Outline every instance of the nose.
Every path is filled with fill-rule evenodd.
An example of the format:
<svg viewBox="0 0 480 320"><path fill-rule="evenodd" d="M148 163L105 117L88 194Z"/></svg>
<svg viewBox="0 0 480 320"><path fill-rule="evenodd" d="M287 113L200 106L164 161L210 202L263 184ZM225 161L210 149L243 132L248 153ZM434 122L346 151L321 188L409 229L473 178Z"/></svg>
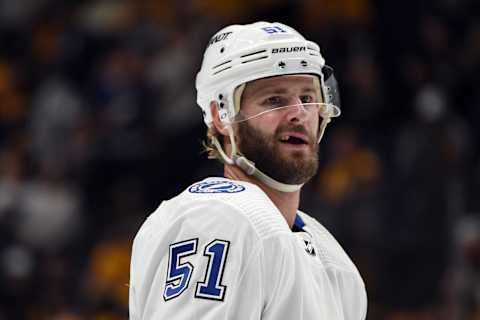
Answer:
<svg viewBox="0 0 480 320"><path fill-rule="evenodd" d="M305 121L308 113L307 112L306 108L300 99L301 98L295 97L295 99L292 99L292 106L288 108L287 118L289 122L294 122L296 123Z"/></svg>

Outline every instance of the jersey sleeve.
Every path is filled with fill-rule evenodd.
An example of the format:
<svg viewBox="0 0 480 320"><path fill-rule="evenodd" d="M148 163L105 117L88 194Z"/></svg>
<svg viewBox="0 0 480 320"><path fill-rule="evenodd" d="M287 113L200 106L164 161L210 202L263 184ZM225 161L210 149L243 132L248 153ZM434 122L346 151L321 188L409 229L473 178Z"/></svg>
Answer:
<svg viewBox="0 0 480 320"><path fill-rule="evenodd" d="M341 283L341 290L345 319L350 320L365 320L367 313L367 297L365 287L363 281L359 280L357 274L351 274L350 277L339 278Z"/></svg>
<svg viewBox="0 0 480 320"><path fill-rule="evenodd" d="M193 204L185 204L177 207L162 205L156 214L149 218L135 238L132 253L130 288L130 319L135 320L160 319L199 319L203 320L218 319L260 319L263 302L263 291L261 287L262 270L259 266L260 247L257 235L246 217L236 208L226 202L207 200L199 200Z"/></svg>

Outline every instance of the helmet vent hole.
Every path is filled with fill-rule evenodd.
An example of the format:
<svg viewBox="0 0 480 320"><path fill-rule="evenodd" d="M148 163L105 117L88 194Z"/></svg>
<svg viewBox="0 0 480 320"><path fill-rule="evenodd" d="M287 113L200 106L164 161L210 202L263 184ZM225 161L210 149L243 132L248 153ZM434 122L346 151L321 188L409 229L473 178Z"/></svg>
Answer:
<svg viewBox="0 0 480 320"><path fill-rule="evenodd" d="M282 68L282 69L286 67L286 63L282 61L281 60L278 64L278 67Z"/></svg>
<svg viewBox="0 0 480 320"><path fill-rule="evenodd" d="M300 63L302 67L307 67L308 63L306 62L308 61L302 60Z"/></svg>
<svg viewBox="0 0 480 320"><path fill-rule="evenodd" d="M259 50L261 51L257 51L244 54L239 57L242 59L247 58L248 56L248 60L245 60L241 62L243 64L263 59L267 59L268 57L268 56L264 54L268 51L266 50Z"/></svg>
<svg viewBox="0 0 480 320"><path fill-rule="evenodd" d="M231 66L229 66L218 70L213 73L213 75L215 75L231 68L233 67Z"/></svg>
<svg viewBox="0 0 480 320"><path fill-rule="evenodd" d="M245 54L240 56L240 58L243 58L258 54L263 53L264 53L268 50L262 50L258 51Z"/></svg>
<svg viewBox="0 0 480 320"><path fill-rule="evenodd" d="M269 58L267 57L269 56L262 56L260 57L254 58L244 61L240 62L243 64L251 62L260 60L265 59Z"/></svg>
<svg viewBox="0 0 480 320"><path fill-rule="evenodd" d="M214 66L213 69L215 69L226 64L231 62L233 60L228 60L223 62L222 62L219 64Z"/></svg>
<svg viewBox="0 0 480 320"><path fill-rule="evenodd" d="M223 53L225 51L225 47L221 47L220 49L220 53Z"/></svg>

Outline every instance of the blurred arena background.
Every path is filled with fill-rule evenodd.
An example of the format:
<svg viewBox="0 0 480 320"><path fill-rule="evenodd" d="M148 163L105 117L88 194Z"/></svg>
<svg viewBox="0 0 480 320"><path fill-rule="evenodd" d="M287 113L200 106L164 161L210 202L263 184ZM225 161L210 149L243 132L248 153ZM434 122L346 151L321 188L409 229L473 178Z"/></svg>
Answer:
<svg viewBox="0 0 480 320"><path fill-rule="evenodd" d="M0 0L0 319L108 320L128 318L128 289L130 244L139 225L161 202L182 190L197 178L222 173L221 166L207 160L200 145L205 132L199 108L195 104L194 78L209 36L226 24L263 20L285 22L320 44L328 63L335 67L341 88L343 113L328 129L321 150L321 171L303 192L302 205L333 232L357 264L365 280L369 297L369 320L480 320L480 127L477 122L480 117L480 3L475 0L404 1L342 0L240 0L134 1Z"/></svg>

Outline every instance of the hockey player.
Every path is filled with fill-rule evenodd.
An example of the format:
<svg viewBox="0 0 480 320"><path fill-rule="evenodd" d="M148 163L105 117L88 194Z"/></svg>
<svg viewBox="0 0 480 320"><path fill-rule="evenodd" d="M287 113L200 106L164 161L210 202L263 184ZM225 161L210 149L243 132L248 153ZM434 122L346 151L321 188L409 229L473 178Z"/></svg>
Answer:
<svg viewBox="0 0 480 320"><path fill-rule="evenodd" d="M327 67L317 44L307 40L292 28L280 23L257 22L252 24L228 26L213 36L209 42L196 81L198 99L208 131L206 143L210 158L216 158L224 163L224 177L211 177L193 184L179 195L163 203L144 223L134 240L131 264L129 309L131 320L175 319L308 320L362 320L366 318L367 303L365 287L359 272L336 240L320 223L298 209L301 187L316 173L318 165L317 150L326 126L332 118L340 115L337 87L331 68Z"/></svg>

